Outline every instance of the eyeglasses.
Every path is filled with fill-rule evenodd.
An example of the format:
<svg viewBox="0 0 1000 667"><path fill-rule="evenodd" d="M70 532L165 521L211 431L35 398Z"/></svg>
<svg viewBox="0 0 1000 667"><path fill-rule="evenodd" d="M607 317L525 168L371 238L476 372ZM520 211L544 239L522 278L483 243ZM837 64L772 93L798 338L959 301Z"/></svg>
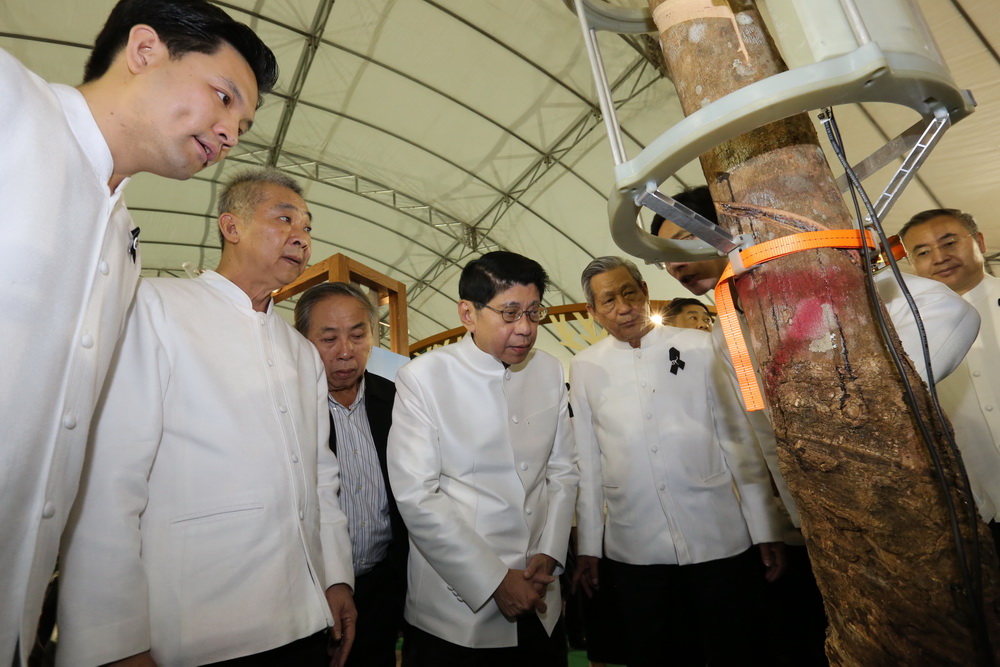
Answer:
<svg viewBox="0 0 1000 667"><path fill-rule="evenodd" d="M486 304L479 303L479 306L500 314L505 322L512 323L519 321L523 315L527 315L532 322L537 323L546 317L548 313L548 308L544 307L537 307L526 310L516 306L512 306L501 309L494 308Z"/></svg>
<svg viewBox="0 0 1000 667"><path fill-rule="evenodd" d="M970 233L963 236L954 236L943 242L935 245L923 245L915 252L908 255L915 261L926 261L930 259L931 253L935 250L940 250L946 253L953 251L961 241L974 235Z"/></svg>

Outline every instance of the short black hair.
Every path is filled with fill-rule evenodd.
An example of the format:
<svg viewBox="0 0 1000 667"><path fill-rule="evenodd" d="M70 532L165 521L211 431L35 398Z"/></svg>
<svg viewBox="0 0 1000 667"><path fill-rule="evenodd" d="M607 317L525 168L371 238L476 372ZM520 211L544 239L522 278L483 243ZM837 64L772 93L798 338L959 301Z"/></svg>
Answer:
<svg viewBox="0 0 1000 667"><path fill-rule="evenodd" d="M177 59L190 52L213 55L223 43L228 43L244 58L254 73L258 89L258 108L263 97L273 89L278 77L278 65L273 53L248 26L233 19L221 9L204 0L120 0L112 11L97 38L84 70L84 83L98 79L106 73L114 59L127 43L130 31L135 25L144 24L152 27L166 46L172 59Z"/></svg>
<svg viewBox="0 0 1000 667"><path fill-rule="evenodd" d="M971 214L962 211L958 209L949 208L945 209L932 209L923 211L913 216L901 229L898 235L901 240L905 239L906 234L914 227L937 217L951 217L959 221L971 234L975 234L979 233L977 222Z"/></svg>
<svg viewBox="0 0 1000 667"><path fill-rule="evenodd" d="M673 199L717 225L719 224L714 201L707 184L686 189L672 196ZM664 220L663 216L655 213L651 226L650 234L657 236Z"/></svg>
<svg viewBox="0 0 1000 667"><path fill-rule="evenodd" d="M459 283L459 299L471 301L479 307L486 304L498 294L515 285L534 285L538 290L540 301L543 296L549 280L546 272L538 262L519 254L507 251L494 251L483 255L467 264L462 271Z"/></svg>
<svg viewBox="0 0 1000 667"><path fill-rule="evenodd" d="M711 317L712 314L706 304L697 299L688 297L672 299L663 314L664 320L671 320L682 313L685 307L693 305L702 307Z"/></svg>

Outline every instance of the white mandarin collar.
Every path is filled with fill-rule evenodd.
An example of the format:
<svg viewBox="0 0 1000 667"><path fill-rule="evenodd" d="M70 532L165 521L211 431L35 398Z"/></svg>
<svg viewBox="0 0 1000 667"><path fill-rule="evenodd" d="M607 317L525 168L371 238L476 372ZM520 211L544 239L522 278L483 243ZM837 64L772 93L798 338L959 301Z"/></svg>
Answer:
<svg viewBox="0 0 1000 667"><path fill-rule="evenodd" d="M464 356L473 368L482 372L503 374L507 371L517 372L524 368L530 361L535 351L531 351L525 361L519 364L508 367L491 355L483 351L476 344L470 331L458 342L453 344L459 346Z"/></svg>
<svg viewBox="0 0 1000 667"><path fill-rule="evenodd" d="M987 298L992 286L989 284L993 281L998 281L999 279L987 273L983 277L979 284L964 294L963 298L970 302L980 301Z"/></svg>
<svg viewBox="0 0 1000 667"><path fill-rule="evenodd" d="M654 323L653 328L640 339L640 346L635 348L632 347L629 342L619 340L609 334L608 338L611 342L611 346L617 350L633 352L642 349L655 341L662 335L665 330L665 325L659 325Z"/></svg>
<svg viewBox="0 0 1000 667"><path fill-rule="evenodd" d="M53 84L52 88L65 112L66 118L76 138L93 167L98 178L106 186L113 174L114 165L111 151L82 93L75 88L60 84ZM125 178L110 196L119 197L131 178Z"/></svg>
<svg viewBox="0 0 1000 667"><path fill-rule="evenodd" d="M240 287L225 277L212 270L205 270L198 278L221 293L236 306L241 310L245 310L251 315L255 313L251 299ZM270 316L272 312L274 301L270 299L266 310L263 314Z"/></svg>

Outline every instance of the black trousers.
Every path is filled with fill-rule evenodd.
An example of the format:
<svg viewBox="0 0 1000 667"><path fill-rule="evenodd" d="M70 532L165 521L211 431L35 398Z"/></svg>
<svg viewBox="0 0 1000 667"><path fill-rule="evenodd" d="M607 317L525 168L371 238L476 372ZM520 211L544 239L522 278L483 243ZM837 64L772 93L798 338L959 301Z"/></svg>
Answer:
<svg viewBox="0 0 1000 667"><path fill-rule="evenodd" d="M997 554L1000 556L1000 525L995 521L991 520L988 524Z"/></svg>
<svg viewBox="0 0 1000 667"><path fill-rule="evenodd" d="M453 644L412 626L405 628L402 655L402 667L567 667L567 644L562 619L557 623L550 638L536 614L531 613L517 618L517 647L474 649Z"/></svg>
<svg viewBox="0 0 1000 667"><path fill-rule="evenodd" d="M353 597L358 614L354 643L346 663L347 667L396 667L396 643L401 629L406 588L406 571L394 563L388 556L370 571L356 577Z"/></svg>
<svg viewBox="0 0 1000 667"><path fill-rule="evenodd" d="M753 548L734 557L687 565L631 565L611 560L615 574L618 596L617 605L625 624L630 656L629 667L705 667L723 667L767 664L773 654L764 624L763 589L765 582L759 568L760 550Z"/></svg>
<svg viewBox="0 0 1000 667"><path fill-rule="evenodd" d="M792 667L826 667L829 663L825 653L825 639L827 624L823 600L814 577L806 548L798 545L787 545L785 549L786 569L777 581L766 584L767 619L774 621L772 635L777 655L777 665ZM764 569L761 564L760 570L763 577Z"/></svg>
<svg viewBox="0 0 1000 667"><path fill-rule="evenodd" d="M327 650L329 643L329 631L325 630L274 649L255 654L211 664L204 667L275 667L283 665L309 667L329 667L330 657Z"/></svg>
<svg viewBox="0 0 1000 667"><path fill-rule="evenodd" d="M586 652L589 661L616 664L629 664L629 648L625 636L625 624L617 607L617 586L614 575L614 570L607 558L601 558L598 565L600 588L594 591L593 596L588 598L582 590L578 590L576 594L581 600L586 638Z"/></svg>

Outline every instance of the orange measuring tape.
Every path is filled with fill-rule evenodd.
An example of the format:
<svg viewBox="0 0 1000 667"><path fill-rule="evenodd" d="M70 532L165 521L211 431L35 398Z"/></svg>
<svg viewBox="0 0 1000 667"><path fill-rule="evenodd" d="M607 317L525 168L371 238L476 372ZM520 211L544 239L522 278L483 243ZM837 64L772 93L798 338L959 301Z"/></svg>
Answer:
<svg viewBox="0 0 1000 667"><path fill-rule="evenodd" d="M735 275L731 262L726 267L715 289L716 305L719 317L736 372L747 411L761 410L765 407L762 393L751 363L750 357L733 301L730 281ZM803 250L823 248L861 248L861 233L857 230L828 230L792 234L751 246L739 253L745 269ZM865 231L866 246L877 249L870 233Z"/></svg>

